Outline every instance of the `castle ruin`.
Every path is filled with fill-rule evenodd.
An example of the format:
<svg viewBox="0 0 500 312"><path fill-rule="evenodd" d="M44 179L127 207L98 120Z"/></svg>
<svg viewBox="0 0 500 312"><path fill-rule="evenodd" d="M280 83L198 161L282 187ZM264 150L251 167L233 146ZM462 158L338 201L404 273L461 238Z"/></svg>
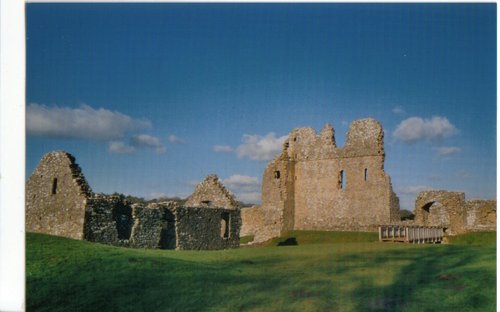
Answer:
<svg viewBox="0 0 500 312"><path fill-rule="evenodd" d="M496 231L496 200L465 200L465 193L461 192L454 192L438 190L422 191L416 198L414 211L415 217L414 223L426 226L440 226L445 228L445 233L449 235L454 235L472 231Z"/></svg>
<svg viewBox="0 0 500 312"><path fill-rule="evenodd" d="M384 171L384 163L385 157L382 126L373 118L353 121L349 129L345 146L337 148L333 127L327 123L318 135L313 128L299 128L292 131L284 143L282 153L269 163L264 172L262 182L262 205L242 210L242 235L254 235L254 242L260 242L278 236L289 230L355 230L370 231L375 230L378 224L386 224L400 221L399 210L399 199L393 191L390 178Z"/></svg>
<svg viewBox="0 0 500 312"><path fill-rule="evenodd" d="M232 194L228 192L215 175L210 175L196 187L195 191L184 205L174 202L143 204L132 204L118 196L93 194L73 156L67 152L50 152L44 156L26 184L26 231L42 233L126 247L172 249L213 249L238 248L241 223L240 209Z"/></svg>

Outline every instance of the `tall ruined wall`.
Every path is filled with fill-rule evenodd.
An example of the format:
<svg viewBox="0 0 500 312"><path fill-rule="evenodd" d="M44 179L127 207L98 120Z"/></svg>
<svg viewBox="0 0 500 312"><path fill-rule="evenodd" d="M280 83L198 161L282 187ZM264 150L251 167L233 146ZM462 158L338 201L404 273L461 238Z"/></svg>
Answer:
<svg viewBox="0 0 500 312"><path fill-rule="evenodd" d="M85 208L89 197L91 196L92 192L83 175L79 166L75 163L75 159L71 154L61 151L48 153L44 156L26 184L26 230L77 239L83 239L84 231Z"/></svg>
<svg viewBox="0 0 500 312"><path fill-rule="evenodd" d="M384 171L384 160L383 131L381 125L375 120L370 118L355 121L351 124L345 145L342 149L336 146L333 126L326 125L317 136L315 129L307 128L294 129L285 142L281 155L268 164L263 176L262 189L262 206L243 210L243 231L244 235L255 234L255 241L261 241L276 236L289 229L314 230L374 230L377 224L399 221L399 200L393 191L390 178Z"/></svg>
<svg viewBox="0 0 500 312"><path fill-rule="evenodd" d="M305 128L294 130L289 137L290 147L287 153L295 159L295 229L322 229L329 230L334 229L365 230L377 224L399 221L398 206L390 201L395 196L393 192L389 177L384 173L384 157L383 134L382 128L378 122L373 119L356 120L350 126L345 147L341 148L336 147L331 126L325 126L318 137L313 129Z"/></svg>

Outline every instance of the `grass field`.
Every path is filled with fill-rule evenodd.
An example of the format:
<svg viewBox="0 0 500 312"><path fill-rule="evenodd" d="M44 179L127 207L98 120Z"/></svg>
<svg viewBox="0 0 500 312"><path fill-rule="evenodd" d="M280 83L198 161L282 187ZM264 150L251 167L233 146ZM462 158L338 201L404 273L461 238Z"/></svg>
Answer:
<svg viewBox="0 0 500 312"><path fill-rule="evenodd" d="M376 235L363 233L358 234L331 232L292 232L285 237L263 246L219 251L181 251L126 249L38 234L27 234L27 311L495 311L496 272L495 233L475 233L455 238L447 245L419 245L384 243L376 242ZM294 237L299 245L279 247L272 246L288 237Z"/></svg>

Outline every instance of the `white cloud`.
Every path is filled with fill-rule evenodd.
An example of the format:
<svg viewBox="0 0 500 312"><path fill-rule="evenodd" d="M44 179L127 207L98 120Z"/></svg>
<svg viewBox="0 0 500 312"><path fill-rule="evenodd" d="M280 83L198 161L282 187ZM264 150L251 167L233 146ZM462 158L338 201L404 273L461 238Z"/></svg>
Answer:
<svg viewBox="0 0 500 312"><path fill-rule="evenodd" d="M142 135L137 135L133 136L130 140L130 145L137 148L150 148L155 150L158 154L162 154L166 152L166 149L161 142L159 138L150 135L144 134L140 134Z"/></svg>
<svg viewBox="0 0 500 312"><path fill-rule="evenodd" d="M170 143L177 144L182 144L186 142L184 140L180 138L175 135L171 134L172 135L169 135L168 139Z"/></svg>
<svg viewBox="0 0 500 312"><path fill-rule="evenodd" d="M457 153L461 151L461 149L457 147L439 147L441 148L437 148L438 155L441 156L449 156Z"/></svg>
<svg viewBox="0 0 500 312"><path fill-rule="evenodd" d="M393 134L396 138L408 143L414 143L421 140L439 140L453 135L458 133L458 129L445 117L434 116L430 119L425 119L418 117L411 117L402 121L397 127Z"/></svg>
<svg viewBox="0 0 500 312"><path fill-rule="evenodd" d="M148 197L148 198L153 199L158 199L164 197L162 198L168 197L166 193L160 192L151 192Z"/></svg>
<svg viewBox="0 0 500 312"><path fill-rule="evenodd" d="M416 195L421 192L427 190L432 190L433 188L428 186L422 185L416 185L412 186L402 186L398 188L397 188L396 192L405 195Z"/></svg>
<svg viewBox="0 0 500 312"><path fill-rule="evenodd" d="M260 202L261 195L260 190L261 185L259 179L256 177L235 174L228 178L221 181L227 188L233 192L238 200L247 203L255 203Z"/></svg>
<svg viewBox="0 0 500 312"><path fill-rule="evenodd" d="M287 136L283 136L278 138L276 137L275 133L271 132L263 137L259 135L251 135L245 134L242 139L243 143L236 148L236 152L239 159L240 158L247 157L253 160L270 160L281 151L283 143L286 140Z"/></svg>
<svg viewBox="0 0 500 312"><path fill-rule="evenodd" d="M244 203L251 204L255 204L260 203L261 199L261 193L259 192L250 192L246 193L241 193L237 195L237 200L238 200Z"/></svg>
<svg viewBox="0 0 500 312"><path fill-rule="evenodd" d="M227 187L232 190L236 193L243 191L252 191L259 190L260 188L260 183L258 178L256 177L247 176L241 175L232 175L232 176L228 178L223 180L222 183Z"/></svg>
<svg viewBox="0 0 500 312"><path fill-rule="evenodd" d="M135 148L131 146L127 145L120 141L113 141L109 143L109 147L108 150L110 153L127 154L132 154L135 152Z"/></svg>
<svg viewBox="0 0 500 312"><path fill-rule="evenodd" d="M106 141L119 139L123 138L126 132L134 131L146 128L151 128L151 122L146 119L136 119L116 111L111 111L103 108L95 109L87 105L82 105L78 108L60 107L56 106L50 107L31 102L26 109L26 128L29 135L70 138L102 140Z"/></svg>
<svg viewBox="0 0 500 312"><path fill-rule="evenodd" d="M393 113L398 114L403 114L405 113L404 109L400 106L395 106L392 110Z"/></svg>
<svg viewBox="0 0 500 312"><path fill-rule="evenodd" d="M229 153L234 152L233 148L227 145L215 145L213 148L214 151L216 152Z"/></svg>

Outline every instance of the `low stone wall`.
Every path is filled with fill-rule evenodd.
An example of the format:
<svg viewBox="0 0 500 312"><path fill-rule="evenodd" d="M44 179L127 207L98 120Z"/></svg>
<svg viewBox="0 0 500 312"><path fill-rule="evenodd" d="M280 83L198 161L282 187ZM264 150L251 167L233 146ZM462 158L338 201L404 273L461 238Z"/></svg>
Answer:
<svg viewBox="0 0 500 312"><path fill-rule="evenodd" d="M471 200L466 202L466 226L468 231L496 231L496 200Z"/></svg>
<svg viewBox="0 0 500 312"><path fill-rule="evenodd" d="M239 247L239 241L241 222L241 215L239 209L210 208L186 207L177 207L173 209L176 221L177 243L177 249L190 250L209 250L231 248L235 248Z"/></svg>
<svg viewBox="0 0 500 312"><path fill-rule="evenodd" d="M84 239L88 241L114 245L119 245L118 232L116 222L113 217L113 208L117 205L117 201L110 197L102 196L98 196L92 198L87 201L85 216L84 235Z"/></svg>
<svg viewBox="0 0 500 312"><path fill-rule="evenodd" d="M132 211L133 211L132 216L134 221L129 246L137 248L150 248L152 249L160 247L160 239L162 227L162 217L164 213L164 208L156 207L145 207L141 205L134 205Z"/></svg>
<svg viewBox="0 0 500 312"><path fill-rule="evenodd" d="M240 209L189 207L179 206L173 202L157 203L146 206L139 204L131 205L117 198L110 196L99 196L89 200L87 207L85 229L85 240L118 246L155 249L212 250L239 247L239 239L241 223Z"/></svg>

